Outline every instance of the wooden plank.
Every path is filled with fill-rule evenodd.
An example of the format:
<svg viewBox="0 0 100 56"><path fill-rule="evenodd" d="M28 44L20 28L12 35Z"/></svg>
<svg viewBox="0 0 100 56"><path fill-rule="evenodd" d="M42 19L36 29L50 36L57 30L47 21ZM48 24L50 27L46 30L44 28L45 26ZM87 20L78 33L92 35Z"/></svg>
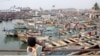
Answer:
<svg viewBox="0 0 100 56"><path fill-rule="evenodd" d="M55 47L53 45L49 43L45 43L46 47Z"/></svg>
<svg viewBox="0 0 100 56"><path fill-rule="evenodd" d="M81 42L78 42L78 45L79 43L82 47L83 46L85 45Z"/></svg>
<svg viewBox="0 0 100 56"><path fill-rule="evenodd" d="M74 43L73 42L67 39L63 39L66 41L70 43Z"/></svg>
<svg viewBox="0 0 100 56"><path fill-rule="evenodd" d="M85 43L84 42L85 46L91 47L93 45L87 44L89 43Z"/></svg>
<svg viewBox="0 0 100 56"><path fill-rule="evenodd" d="M69 40L71 40L75 42L77 42L79 41L73 38L69 38Z"/></svg>
<svg viewBox="0 0 100 56"><path fill-rule="evenodd" d="M56 43L58 42L52 41L51 42L51 43L57 46L61 46L61 44Z"/></svg>
<svg viewBox="0 0 100 56"><path fill-rule="evenodd" d="M62 41L63 40L58 40L57 42L62 45L66 45L68 44Z"/></svg>

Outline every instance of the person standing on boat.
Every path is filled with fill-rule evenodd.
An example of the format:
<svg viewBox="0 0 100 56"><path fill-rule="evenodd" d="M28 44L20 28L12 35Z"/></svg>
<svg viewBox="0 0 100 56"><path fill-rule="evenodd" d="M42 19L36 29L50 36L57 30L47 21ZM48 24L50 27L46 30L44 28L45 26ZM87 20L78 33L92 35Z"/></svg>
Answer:
<svg viewBox="0 0 100 56"><path fill-rule="evenodd" d="M83 29L79 34L79 41L80 41L85 37L85 33Z"/></svg>
<svg viewBox="0 0 100 56"><path fill-rule="evenodd" d="M99 31L97 31L95 32L96 38L98 38L100 41L100 35Z"/></svg>

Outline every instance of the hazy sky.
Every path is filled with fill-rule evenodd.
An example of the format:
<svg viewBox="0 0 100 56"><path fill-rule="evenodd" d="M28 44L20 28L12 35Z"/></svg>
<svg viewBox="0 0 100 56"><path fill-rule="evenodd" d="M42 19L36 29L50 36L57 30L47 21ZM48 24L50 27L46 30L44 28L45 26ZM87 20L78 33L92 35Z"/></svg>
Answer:
<svg viewBox="0 0 100 56"><path fill-rule="evenodd" d="M0 0L0 9L7 9L11 7L12 6L16 5L18 8L18 6L23 7L31 7L33 9L39 9L40 7L44 9L52 9L53 8L52 5L55 5L55 8L70 8L83 9L87 9L88 7L88 9L92 7L96 1L100 6L100 0Z"/></svg>

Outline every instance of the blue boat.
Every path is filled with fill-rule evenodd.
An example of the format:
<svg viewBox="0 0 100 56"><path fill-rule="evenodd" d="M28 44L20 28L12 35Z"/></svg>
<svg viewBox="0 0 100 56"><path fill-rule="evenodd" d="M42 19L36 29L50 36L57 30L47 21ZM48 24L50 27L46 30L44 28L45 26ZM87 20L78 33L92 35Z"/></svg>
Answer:
<svg viewBox="0 0 100 56"><path fill-rule="evenodd" d="M17 31L13 29L9 29L11 30L5 30L4 32L6 36L17 36Z"/></svg>

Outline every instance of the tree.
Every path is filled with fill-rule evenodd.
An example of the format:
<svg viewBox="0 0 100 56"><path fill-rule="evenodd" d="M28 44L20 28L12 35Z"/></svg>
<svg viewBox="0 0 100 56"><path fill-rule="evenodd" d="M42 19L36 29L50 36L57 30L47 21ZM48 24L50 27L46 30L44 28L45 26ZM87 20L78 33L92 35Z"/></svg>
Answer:
<svg viewBox="0 0 100 56"><path fill-rule="evenodd" d="M93 9L98 10L100 9L98 4L97 1L94 5Z"/></svg>

